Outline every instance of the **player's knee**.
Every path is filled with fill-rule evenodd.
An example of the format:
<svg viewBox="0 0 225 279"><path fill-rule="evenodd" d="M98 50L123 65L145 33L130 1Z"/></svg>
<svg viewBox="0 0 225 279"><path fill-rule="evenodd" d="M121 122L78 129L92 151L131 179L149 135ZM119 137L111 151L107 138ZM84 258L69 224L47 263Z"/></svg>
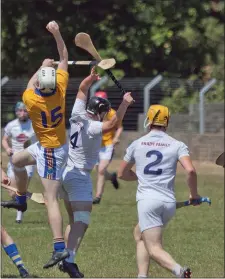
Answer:
<svg viewBox="0 0 225 279"><path fill-rule="evenodd" d="M73 211L74 222L81 222L86 225L88 226L90 222L90 214L92 214L88 211L75 211L74 213Z"/></svg>
<svg viewBox="0 0 225 279"><path fill-rule="evenodd" d="M11 160L13 167L13 168L18 171L22 170L21 171L25 170L25 166L23 162L22 163L21 158L19 158L18 154L16 154L12 156Z"/></svg>
<svg viewBox="0 0 225 279"><path fill-rule="evenodd" d="M153 245L149 245L149 253L150 257L154 258L153 259L158 257L158 256L161 252L161 245L155 244Z"/></svg>

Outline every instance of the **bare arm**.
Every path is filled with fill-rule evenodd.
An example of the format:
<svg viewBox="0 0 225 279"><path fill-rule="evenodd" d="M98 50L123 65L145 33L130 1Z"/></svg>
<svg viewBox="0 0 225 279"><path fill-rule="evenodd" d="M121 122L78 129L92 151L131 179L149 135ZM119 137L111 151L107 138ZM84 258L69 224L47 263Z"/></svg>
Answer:
<svg viewBox="0 0 225 279"><path fill-rule="evenodd" d="M180 158L179 161L180 162L182 166L185 170L187 174L187 183L189 187L190 191L190 199L195 199L199 197L197 189L197 174L195 169L193 165L190 157L188 156L184 156Z"/></svg>
<svg viewBox="0 0 225 279"><path fill-rule="evenodd" d="M118 178L119 178L126 181L134 181L138 180L136 173L132 170L132 168L134 165L134 163L130 163L123 160L120 165L118 172Z"/></svg>
<svg viewBox="0 0 225 279"><path fill-rule="evenodd" d="M122 126L118 127L118 128L115 133L115 135L113 139L113 144L115 144L119 142L120 141L120 137L122 133L123 129L123 126Z"/></svg>
<svg viewBox="0 0 225 279"><path fill-rule="evenodd" d="M13 152L10 146L9 145L9 136L8 136L5 134L2 139L2 145L6 152L8 156L10 156L14 153Z"/></svg>
<svg viewBox="0 0 225 279"><path fill-rule="evenodd" d="M60 62L58 66L58 69L63 69L61 70L67 71L68 69L68 52L65 44L60 32L58 24L54 21L50 21L46 27L48 31L52 33L54 37L56 42L59 55Z"/></svg>
<svg viewBox="0 0 225 279"><path fill-rule="evenodd" d="M77 98L86 102L89 89L93 82L100 79L99 75L95 72L95 67L93 67L91 71L91 74L82 81L79 87L78 93L76 98Z"/></svg>
<svg viewBox="0 0 225 279"><path fill-rule="evenodd" d="M127 109L134 101L131 95L131 92L129 92L124 95L123 100L115 114L111 119L103 123L103 127L102 130L103 132L107 132L109 131L117 125L122 122L123 119Z"/></svg>

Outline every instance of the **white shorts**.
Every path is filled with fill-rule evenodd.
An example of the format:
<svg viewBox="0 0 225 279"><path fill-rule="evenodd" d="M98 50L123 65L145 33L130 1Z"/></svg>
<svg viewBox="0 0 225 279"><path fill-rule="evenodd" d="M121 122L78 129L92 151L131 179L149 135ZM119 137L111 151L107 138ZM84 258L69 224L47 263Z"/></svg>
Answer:
<svg viewBox="0 0 225 279"><path fill-rule="evenodd" d="M140 200L137 202L138 214L139 224L141 232L148 229L156 227L164 227L171 219L175 214L176 210L176 202L166 202L158 200L151 199L146 199Z"/></svg>
<svg viewBox="0 0 225 279"><path fill-rule="evenodd" d="M68 155L68 145L66 144L58 148L43 148L38 141L27 148L27 150L30 154L36 161L37 169L37 171L40 177L46 178L52 180L61 180L63 170L65 168Z"/></svg>
<svg viewBox="0 0 225 279"><path fill-rule="evenodd" d="M11 160L8 164L7 169L7 176L10 178L15 178L13 167L12 162L11 164ZM34 166L32 165L27 166L25 167L27 172L28 177L31 178L33 176L34 172Z"/></svg>
<svg viewBox="0 0 225 279"><path fill-rule="evenodd" d="M93 199L92 194L92 184L91 175L90 171L89 171L78 169L74 167L69 167L67 166L64 170L62 177L62 186L60 192L60 197L66 200L73 201L91 201L91 203Z"/></svg>
<svg viewBox="0 0 225 279"><path fill-rule="evenodd" d="M102 160L107 160L111 161L113 156L114 150L114 145L107 145L109 146L105 146L101 148L99 154L98 163Z"/></svg>

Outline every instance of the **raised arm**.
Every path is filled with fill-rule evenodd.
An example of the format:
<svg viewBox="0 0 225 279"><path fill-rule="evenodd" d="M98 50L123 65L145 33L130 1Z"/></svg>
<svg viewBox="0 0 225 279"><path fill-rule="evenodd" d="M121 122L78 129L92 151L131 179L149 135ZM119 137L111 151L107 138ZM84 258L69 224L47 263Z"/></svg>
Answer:
<svg viewBox="0 0 225 279"><path fill-rule="evenodd" d="M113 139L113 143L114 145L120 142L120 138L123 131L123 126L119 126L116 131Z"/></svg>
<svg viewBox="0 0 225 279"><path fill-rule="evenodd" d="M100 80L100 78L98 74L96 73L95 68L96 67L93 67L89 76L84 79L81 83L79 87L78 93L76 98L82 100L86 102L87 101L87 97L90 86L92 85L94 81Z"/></svg>
<svg viewBox="0 0 225 279"><path fill-rule="evenodd" d="M68 52L65 44L60 32L58 24L54 21L52 21L47 24L46 29L51 33L52 33L56 41L58 51L59 55L60 62L58 66L58 69L63 69L61 70L67 71L68 69Z"/></svg>
<svg viewBox="0 0 225 279"><path fill-rule="evenodd" d="M129 92L124 95L123 100L120 105L116 113L110 120L103 123L103 127L102 130L103 132L107 132L109 131L117 125L122 122L123 119L127 109L134 101L131 95L131 92Z"/></svg>

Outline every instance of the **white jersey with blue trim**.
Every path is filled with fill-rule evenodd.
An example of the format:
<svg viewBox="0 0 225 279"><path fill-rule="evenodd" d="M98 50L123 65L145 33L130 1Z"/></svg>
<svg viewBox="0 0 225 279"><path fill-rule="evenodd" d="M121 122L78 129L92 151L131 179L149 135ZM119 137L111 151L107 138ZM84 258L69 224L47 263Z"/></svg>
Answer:
<svg viewBox="0 0 225 279"><path fill-rule="evenodd" d="M95 121L89 117L86 111L86 102L80 99L76 99L72 112L70 120L70 124L71 128L70 133L69 155L68 157L67 166L71 167L75 166L76 168L88 170L92 170L94 167L98 159L98 155L101 147L102 135L102 129L103 123L99 121Z"/></svg>
<svg viewBox="0 0 225 279"><path fill-rule="evenodd" d="M7 124L4 130L5 135L6 135L11 138L11 141L13 153L16 153L20 151L24 150L24 144L27 140L31 140L31 144L32 143L36 142L36 138L35 133L33 129L31 120L29 119L26 121L19 121L19 119L14 119Z"/></svg>
<svg viewBox="0 0 225 279"><path fill-rule="evenodd" d="M124 160L128 162L133 162L136 166L136 174L138 178L138 186L136 198L137 201L149 196L153 199L161 200L167 202L173 202L175 200L174 184L178 160L183 156L189 156L189 151L187 146L183 143L171 137L165 132L154 129L146 135L135 141L127 148Z"/></svg>

